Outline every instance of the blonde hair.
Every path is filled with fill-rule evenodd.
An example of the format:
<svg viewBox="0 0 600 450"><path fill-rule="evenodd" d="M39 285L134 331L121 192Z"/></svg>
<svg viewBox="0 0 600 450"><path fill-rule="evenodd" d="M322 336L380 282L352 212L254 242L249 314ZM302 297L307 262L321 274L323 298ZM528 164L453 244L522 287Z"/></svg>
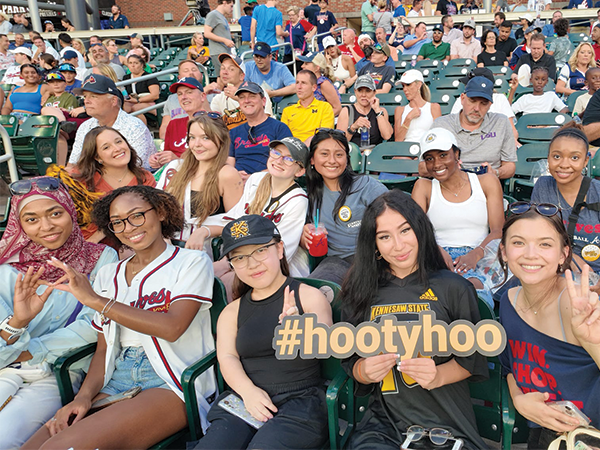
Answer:
<svg viewBox="0 0 600 450"><path fill-rule="evenodd" d="M94 67L99 70L100 74L101 74L109 78L116 83L119 82L118 78L115 71L114 70L109 64L103 63L99 63Z"/></svg>
<svg viewBox="0 0 600 450"><path fill-rule="evenodd" d="M577 61L581 50L584 46L588 46L592 53L592 57L588 65L588 68L597 67L595 59L595 51L591 43L587 42L582 42L573 52L568 62L569 66L573 69L577 69Z"/></svg>
<svg viewBox="0 0 600 450"><path fill-rule="evenodd" d="M191 210L197 211L197 224L201 224L209 215L213 214L219 209L221 202L221 196L219 190L219 172L226 163L229 153L230 139L228 130L222 119L213 119L204 114L191 119L188 123L187 132L188 142L191 126L197 124L201 127L206 135L218 148L217 156L207 163L209 166L200 189L200 195L192 201ZM180 205L184 205L186 188L196 175L199 163L192 151L188 147L183 156L183 163L168 185L166 191L174 195Z"/></svg>
<svg viewBox="0 0 600 450"><path fill-rule="evenodd" d="M191 41L190 41L192 46L196 46L195 39L198 35L201 35L204 39L203 33L201 32L195 32L192 36Z"/></svg>
<svg viewBox="0 0 600 450"><path fill-rule="evenodd" d="M270 173L267 173L260 182L258 186L253 199L250 203L247 214L256 214L261 215L265 206L265 205L271 196L272 192L272 185L271 183L272 177Z"/></svg>
<svg viewBox="0 0 600 450"><path fill-rule="evenodd" d="M76 38L72 40L72 42L71 46L74 47L73 44L77 42L81 47L81 48L83 51L83 53L87 53L85 52L87 51L85 45L81 39L78 39Z"/></svg>
<svg viewBox="0 0 600 450"><path fill-rule="evenodd" d="M330 79L331 80L333 76L334 71L332 66L328 65L325 57L322 53L318 53L313 59L312 63L320 69L322 75ZM341 55L339 49L336 45L335 49L336 48Z"/></svg>
<svg viewBox="0 0 600 450"><path fill-rule="evenodd" d="M425 101L430 102L431 98L431 93L429 88L426 83L422 82L421 81L422 84L420 90L421 97L425 100Z"/></svg>
<svg viewBox="0 0 600 450"><path fill-rule="evenodd" d="M387 8L387 4L386 0L379 0L378 3L378 7L381 11L381 9L385 9Z"/></svg>
<svg viewBox="0 0 600 450"><path fill-rule="evenodd" d="M114 39L106 39L102 41L102 43L108 50L108 46L112 43L116 43Z"/></svg>
<svg viewBox="0 0 600 450"><path fill-rule="evenodd" d="M296 6L291 6L287 9L288 15L290 11L291 11L296 14L300 13L299 12L299 8Z"/></svg>

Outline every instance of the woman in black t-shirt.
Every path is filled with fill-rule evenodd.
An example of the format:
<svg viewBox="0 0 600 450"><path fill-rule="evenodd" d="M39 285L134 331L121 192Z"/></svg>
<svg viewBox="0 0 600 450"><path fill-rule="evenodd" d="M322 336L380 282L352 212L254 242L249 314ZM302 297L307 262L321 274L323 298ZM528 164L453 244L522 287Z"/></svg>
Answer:
<svg viewBox="0 0 600 450"><path fill-rule="evenodd" d="M399 322L419 321L418 311L434 311L437 320L449 323L460 319L475 323L480 319L476 295L473 286L461 277L449 271L436 243L433 227L422 209L402 191L392 190L373 201L364 214L357 242L356 257L343 285L341 302L345 307L342 320L356 325L365 321L378 321L385 316L393 314ZM443 356L429 357L405 356L390 353L364 358L354 355L343 362L344 369L357 381L358 395L374 391L368 410L351 439L349 448L374 448L397 449L404 443L409 448L429 448L434 447L425 435L418 444L412 444L416 439L414 433L405 433L412 424L428 429L439 427L447 431L448 442L434 448L451 449L458 438L463 441L464 448L471 449L487 448L478 433L472 408L467 380L482 379L488 376L486 358L477 353L467 357Z"/></svg>
<svg viewBox="0 0 600 450"><path fill-rule="evenodd" d="M477 58L477 67L496 66L508 66L507 55L502 51L496 50L497 36L492 30L485 30L481 39L484 48Z"/></svg>
<svg viewBox="0 0 600 450"><path fill-rule="evenodd" d="M128 94L123 105L123 110L128 113L131 113L148 107L154 105L156 100L159 98L160 90L159 84L156 78L137 82L124 86ZM127 59L127 63L130 73L123 77L123 81L138 78L148 74L145 71L145 62L143 58L136 54L131 54ZM146 120L143 114L136 116L146 123ZM151 113L156 115L156 110Z"/></svg>
<svg viewBox="0 0 600 450"><path fill-rule="evenodd" d="M315 313L320 323L332 325L331 307L324 295L318 290L288 277L289 272L280 235L272 221L260 215L246 215L228 224L223 230L223 250L236 274L234 295L237 299L226 307L220 315L217 327L217 356L223 376L231 391L223 392L214 403L207 417L211 424L205 436L198 443L195 449L244 449L248 448L277 449L321 448L327 439L327 414L324 388L320 373L320 362L314 359L277 360L272 345L274 330L285 316L307 313ZM253 420L264 425L258 429L219 406L219 402L232 394L241 401Z"/></svg>

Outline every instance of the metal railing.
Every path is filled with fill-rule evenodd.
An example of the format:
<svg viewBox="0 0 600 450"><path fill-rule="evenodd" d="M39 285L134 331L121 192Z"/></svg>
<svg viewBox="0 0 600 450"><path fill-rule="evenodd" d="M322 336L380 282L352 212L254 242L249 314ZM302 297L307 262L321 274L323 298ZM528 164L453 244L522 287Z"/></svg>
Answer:
<svg viewBox="0 0 600 450"><path fill-rule="evenodd" d="M10 177L12 182L19 180L19 176L10 138L7 131L4 127L0 125L0 136L2 140L4 148L5 154L0 157L0 163L6 162L8 166L9 172Z"/></svg>
<svg viewBox="0 0 600 450"><path fill-rule="evenodd" d="M272 46L271 47L272 52L277 49L282 48L287 46L291 47L292 60L281 64L288 66L293 64L293 68L294 78L296 75L296 54L291 43L289 42L286 42ZM252 49L243 52L240 56L241 62L245 61L245 56L254 53Z"/></svg>
<svg viewBox="0 0 600 450"><path fill-rule="evenodd" d="M327 31L319 34L317 34L312 37L311 44L312 52L317 51L318 47L315 44L315 40L319 38L325 36L330 35L333 33L331 31ZM348 28L346 27L339 27L334 29L335 32L340 32Z"/></svg>

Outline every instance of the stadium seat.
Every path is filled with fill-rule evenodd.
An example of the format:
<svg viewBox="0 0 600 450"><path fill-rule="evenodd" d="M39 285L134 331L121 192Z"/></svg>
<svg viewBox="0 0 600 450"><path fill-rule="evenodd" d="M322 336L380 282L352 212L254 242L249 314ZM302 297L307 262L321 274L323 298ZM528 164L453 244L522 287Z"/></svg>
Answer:
<svg viewBox="0 0 600 450"><path fill-rule="evenodd" d="M471 71L471 68L466 66L447 66L444 70L440 71L438 75L439 79L457 78L456 79L464 77Z"/></svg>
<svg viewBox="0 0 600 450"><path fill-rule="evenodd" d="M596 151L596 152L592 158L591 157L588 164L589 176L592 177L600 177L600 151Z"/></svg>
<svg viewBox="0 0 600 450"><path fill-rule="evenodd" d="M571 113L572 113L576 102L578 97L589 92L586 90L582 90L580 91L576 91L569 95L566 103L570 114Z"/></svg>
<svg viewBox="0 0 600 450"><path fill-rule="evenodd" d="M376 94L376 96L379 100L381 106L386 105L403 106L409 103L408 102L402 91L393 92L382 94Z"/></svg>
<svg viewBox="0 0 600 450"><path fill-rule="evenodd" d="M416 69L422 70L425 69L429 69L436 72L440 72L438 71L444 68L444 67L443 63L437 60L435 60L423 59L425 60L417 61L414 67Z"/></svg>
<svg viewBox="0 0 600 450"><path fill-rule="evenodd" d="M6 205L2 216L2 220L0 220L0 240L6 228L10 211L10 201L11 197L7 197L6 201Z"/></svg>
<svg viewBox="0 0 600 450"><path fill-rule="evenodd" d="M547 159L548 153L548 142L543 143L532 143L521 146L517 151L517 159L515 173L513 177L505 182L505 192L517 200L530 200L534 184L531 180L532 173L538 161L543 159Z"/></svg>
<svg viewBox="0 0 600 450"><path fill-rule="evenodd" d="M56 163L56 156L59 131L59 120L52 116L31 116L20 125L17 136L11 138L11 142L17 166L22 170L36 176L45 174L48 166Z"/></svg>
<svg viewBox="0 0 600 450"><path fill-rule="evenodd" d="M461 94L456 95L452 92L440 91L431 91L431 98L430 102L439 104L441 108L442 115L446 115L451 113L452 108L456 100Z"/></svg>
<svg viewBox="0 0 600 450"><path fill-rule="evenodd" d="M562 126L571 120L570 115L559 113L537 113L524 115L517 120L516 127L519 136L518 141L524 144L540 142L541 141L550 141L554 133Z"/></svg>
<svg viewBox="0 0 600 450"><path fill-rule="evenodd" d="M582 42L591 42L590 38L587 34L583 33L569 33L569 39L573 44L574 47L576 47Z"/></svg>
<svg viewBox="0 0 600 450"><path fill-rule="evenodd" d="M472 59L468 58L457 58L459 59L454 59L447 62L446 67L446 68L461 67L465 67L469 69L472 69L476 67L476 61Z"/></svg>
<svg viewBox="0 0 600 450"><path fill-rule="evenodd" d="M499 75L511 74L512 70L507 66L502 66L486 66L487 69L491 70L495 77Z"/></svg>
<svg viewBox="0 0 600 450"><path fill-rule="evenodd" d="M376 178L390 189L398 188L406 192L411 192L415 182L418 178L418 169L420 148L418 143L412 142L384 142L374 147L372 152L366 157L365 172Z"/></svg>
<svg viewBox="0 0 600 450"><path fill-rule="evenodd" d="M274 113L278 116L276 117L281 117L281 115L283 111L284 108L288 106L294 104L298 102L298 97L295 93L294 95L287 96L282 98L280 102L278 102L275 106L276 112Z"/></svg>
<svg viewBox="0 0 600 450"><path fill-rule="evenodd" d="M360 149L356 143L350 142L349 145L350 149L349 154L350 164L353 170L357 173L364 173L365 161L365 156L361 153Z"/></svg>
<svg viewBox="0 0 600 450"><path fill-rule="evenodd" d="M8 115L0 115L0 125L4 127L10 137L16 136L18 128L19 128L19 124L18 120L16 116Z"/></svg>
<svg viewBox="0 0 600 450"><path fill-rule="evenodd" d="M463 92L465 88L464 84L460 82L458 78L444 78L440 77L440 79L434 81L429 84L429 87L432 93L438 91L443 91L452 95L459 95Z"/></svg>

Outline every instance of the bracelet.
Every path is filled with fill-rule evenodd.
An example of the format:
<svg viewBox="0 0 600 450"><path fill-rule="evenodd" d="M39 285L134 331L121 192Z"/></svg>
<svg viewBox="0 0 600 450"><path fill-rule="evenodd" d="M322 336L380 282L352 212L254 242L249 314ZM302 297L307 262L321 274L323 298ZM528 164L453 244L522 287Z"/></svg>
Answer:
<svg viewBox="0 0 600 450"><path fill-rule="evenodd" d="M112 307L116 301L115 297L111 297L106 303L103 308L100 314L100 316L102 323L103 323L107 322L106 315Z"/></svg>
<svg viewBox="0 0 600 450"><path fill-rule="evenodd" d="M480 248L483 252L485 256L485 248L487 248L481 245L478 245L477 248Z"/></svg>
<svg viewBox="0 0 600 450"><path fill-rule="evenodd" d="M208 234L207 239L211 237L212 236L210 228L208 228L208 226L203 225L199 228L205 228L208 232Z"/></svg>

